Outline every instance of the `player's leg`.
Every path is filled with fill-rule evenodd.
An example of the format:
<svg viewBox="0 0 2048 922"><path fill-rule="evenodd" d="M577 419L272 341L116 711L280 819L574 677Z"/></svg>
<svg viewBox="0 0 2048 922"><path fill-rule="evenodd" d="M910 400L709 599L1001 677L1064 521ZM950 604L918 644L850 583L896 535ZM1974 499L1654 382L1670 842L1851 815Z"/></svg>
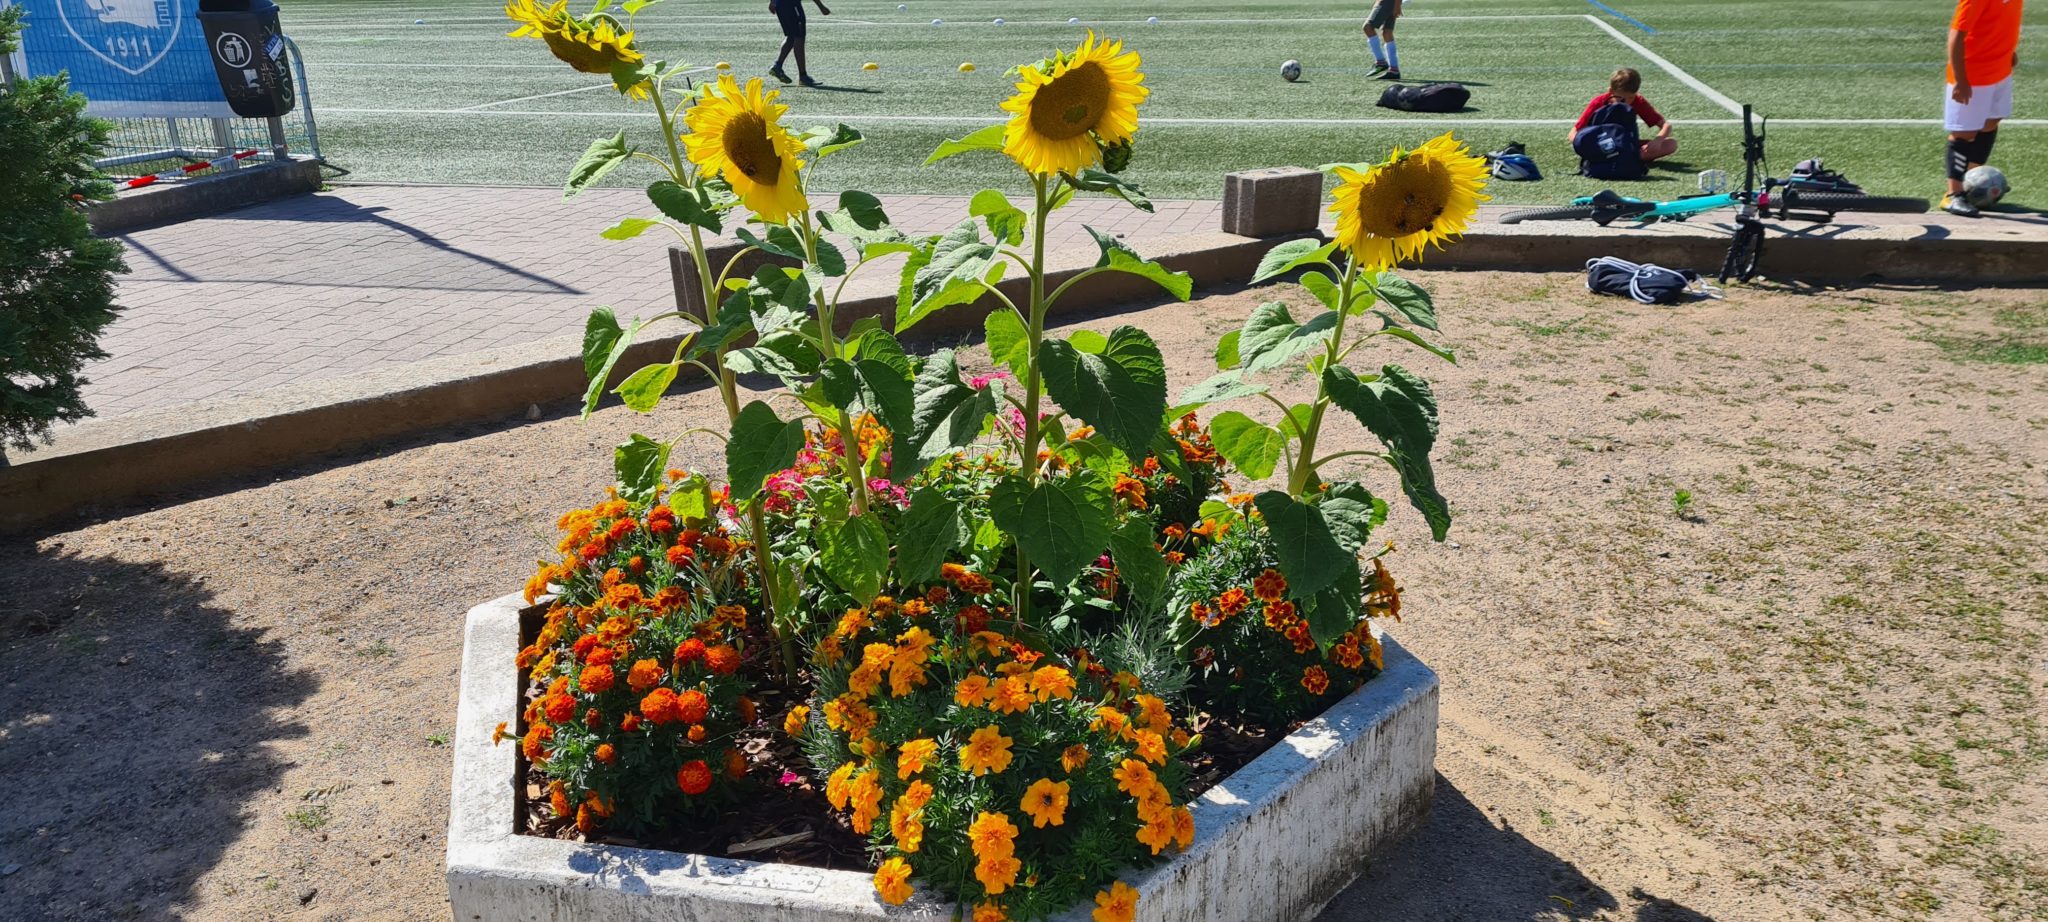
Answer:
<svg viewBox="0 0 2048 922"><path fill-rule="evenodd" d="M790 83L790 79L784 70L784 62L794 49L795 39L785 37L774 64L769 70L769 74L775 77L782 83Z"/></svg>
<svg viewBox="0 0 2048 922"><path fill-rule="evenodd" d="M1386 17L1389 12L1386 0L1378 0L1373 6L1363 28L1369 47L1374 59L1374 65L1370 73L1375 76L1385 72L1388 67L1380 31L1386 23Z"/></svg>
<svg viewBox="0 0 2048 922"><path fill-rule="evenodd" d="M1947 191L1940 204L1942 210L1959 216L1976 217L1980 212L1964 197L1963 179L1970 169L1984 161L1984 130L1992 123L1989 117L1993 101L1987 88L1970 87L1966 102L1956 101L1957 87L1946 85L1944 102L1944 127L1948 134L1945 163L1946 169Z"/></svg>
<svg viewBox="0 0 2048 922"><path fill-rule="evenodd" d="M1381 75L1381 79L1394 80L1401 80L1399 59L1395 41L1393 24L1390 22L1382 28L1380 37L1386 54L1387 71Z"/></svg>
<svg viewBox="0 0 2048 922"><path fill-rule="evenodd" d="M1641 159L1645 162L1649 162L1665 158L1674 155L1679 147L1676 138L1667 137L1659 138L1653 137L1642 142L1640 148Z"/></svg>

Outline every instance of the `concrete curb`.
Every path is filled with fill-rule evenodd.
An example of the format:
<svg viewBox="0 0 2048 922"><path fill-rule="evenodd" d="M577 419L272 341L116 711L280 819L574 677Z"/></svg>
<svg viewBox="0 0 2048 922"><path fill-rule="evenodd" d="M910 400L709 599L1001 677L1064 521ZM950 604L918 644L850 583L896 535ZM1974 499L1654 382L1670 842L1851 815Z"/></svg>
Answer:
<svg viewBox="0 0 2048 922"><path fill-rule="evenodd" d="M320 162L309 159L293 159L267 163L246 164L237 169L194 180L154 185L93 205L88 219L95 233L106 236L207 215L278 198L317 191L321 184Z"/></svg>
<svg viewBox="0 0 2048 922"><path fill-rule="evenodd" d="M396 369L278 389L261 394L85 423L67 430L57 443L0 466L0 533L32 528L78 511L144 500L199 484L454 425L514 418L533 407L558 408L585 390L580 337L571 336L416 363ZM1147 242L1147 255L1176 270L1190 271L1200 287L1235 284L1250 277L1264 251L1288 238L1253 239L1216 232ZM1150 280L1107 272L1076 285L1054 308L1054 316L1074 316L1128 301L1167 298ZM978 333L987 307L979 304L952 308L929 317L912 331L915 339ZM618 364L617 378L673 354L678 335L643 340ZM894 295L873 294L841 302L838 318L846 325L864 317L891 317ZM1049 280L1056 285L1094 264L1095 251L1062 250L1049 256ZM1013 278L998 287L1012 299L1027 297L1024 280Z"/></svg>
<svg viewBox="0 0 2048 922"><path fill-rule="evenodd" d="M1383 638L1387 670L1209 791L1193 805L1197 836L1192 846L1169 862L1132 875L1141 922L1244 922L1309 918L1361 873L1370 857L1423 824L1433 795L1439 684L1436 674L1390 638ZM889 907L876 897L868 874L522 836L514 831L520 787L517 745L491 742L498 723L518 724L522 686L514 661L527 608L517 594L474 607L467 618L454 757L446 873L455 920L643 920L855 922L951 916L952 906L922 892L903 907ZM1062 922L1085 922L1085 907L1059 916Z"/></svg>

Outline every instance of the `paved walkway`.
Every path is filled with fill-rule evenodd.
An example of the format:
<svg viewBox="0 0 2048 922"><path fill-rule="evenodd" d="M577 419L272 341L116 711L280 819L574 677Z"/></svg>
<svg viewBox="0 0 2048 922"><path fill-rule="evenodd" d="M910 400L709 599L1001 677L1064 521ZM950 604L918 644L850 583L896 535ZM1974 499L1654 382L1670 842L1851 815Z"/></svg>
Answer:
<svg viewBox="0 0 2048 922"><path fill-rule="evenodd" d="M577 334L591 308L609 303L623 315L657 313L674 305L665 248L674 238L652 232L630 241L606 241L597 234L619 218L653 212L638 190L597 190L563 203L557 190L540 188L351 185L120 237L131 271L118 285L123 314L101 340L111 357L88 368L87 404L106 418L392 367L410 362ZM1089 245L1082 223L1138 240L1218 228L1219 202L1161 202L1150 216L1114 200L1084 199L1061 211L1052 235L1056 246ZM966 217L965 200L937 196L885 197L892 220L911 233L938 232Z"/></svg>

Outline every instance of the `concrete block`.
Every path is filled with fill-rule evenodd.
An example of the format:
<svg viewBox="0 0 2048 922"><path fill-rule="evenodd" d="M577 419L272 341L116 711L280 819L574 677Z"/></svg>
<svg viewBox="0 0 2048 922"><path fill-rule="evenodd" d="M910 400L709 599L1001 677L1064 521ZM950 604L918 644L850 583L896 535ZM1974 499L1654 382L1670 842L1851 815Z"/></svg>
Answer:
<svg viewBox="0 0 2048 922"><path fill-rule="evenodd" d="M705 249L711 277L715 279L731 265L727 277L750 277L762 266L773 264L796 267L798 261L757 250L748 252L735 263L730 262L747 247L736 241L714 242ZM669 247L669 256L678 310L701 321L707 314L696 264L689 250L684 247Z"/></svg>
<svg viewBox="0 0 2048 922"><path fill-rule="evenodd" d="M320 163L307 159L298 159L246 166L214 176L183 182L161 183L126 193L93 206L88 218L94 231L103 236L189 219L278 198L317 191L321 184Z"/></svg>
<svg viewBox="0 0 2048 922"><path fill-rule="evenodd" d="M1250 238L1300 234L1316 231L1321 213L1323 178L1319 172L1301 167L1277 167L1226 174L1222 214L1222 231Z"/></svg>
<svg viewBox="0 0 2048 922"><path fill-rule="evenodd" d="M1244 922L1309 919L1367 866L1368 859L1423 824L1433 793L1438 701L1437 675L1398 644L1383 636L1387 670L1212 789L1193 804L1197 838L1190 848L1164 864L1128 875L1127 882L1140 890L1139 922ZM519 757L515 743L491 744L492 730L501 722L518 725L521 689L515 661L523 616L538 617L515 594L478 605L468 615L458 708L447 860L450 904L457 922L512 920L688 920L714 922L769 919L835 922L952 917L952 906L922 891L905 906L891 907L876 898L868 872L838 871L516 835ZM1062 922L1086 922L1088 906L1058 916Z"/></svg>

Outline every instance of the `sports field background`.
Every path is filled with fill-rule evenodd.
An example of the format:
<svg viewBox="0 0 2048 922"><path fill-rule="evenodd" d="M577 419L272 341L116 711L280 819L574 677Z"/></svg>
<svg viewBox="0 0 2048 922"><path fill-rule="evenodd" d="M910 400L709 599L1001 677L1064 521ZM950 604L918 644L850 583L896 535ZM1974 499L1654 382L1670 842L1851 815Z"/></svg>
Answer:
<svg viewBox="0 0 2048 922"><path fill-rule="evenodd" d="M1371 60L1358 27L1370 5L1277 0L1105 3L1098 0L903 0L828 0L833 16L810 14L810 60L823 89L785 88L792 125L844 121L863 130L870 142L827 165L818 187L857 186L879 192L969 192L993 180L994 162L970 157L919 168L933 145L999 119L998 103L1012 91L1004 70L1076 43L1088 27L1141 51L1151 91L1131 175L1156 197L1215 198L1229 169L1377 159L1451 129L1481 152L1524 140L1547 176L1543 183L1493 184L1499 201L1550 203L1609 184L1580 179L1564 137L1571 121L1617 65L1642 70L1645 95L1676 123L1681 151L1627 191L1657 198L1691 190L1698 170L1740 168L1739 124L1729 105L1748 102L1770 118L1770 167L1780 175L1801 157L1821 156L1875 193L1939 196L1944 139L1939 124L1948 0L1839 0L1835 2L1676 0L1410 0L1397 32L1407 82L1462 80L1473 90L1469 112L1418 116L1373 106L1385 84L1367 78ZM622 102L605 82L555 63L539 41L504 37L511 26L497 0L285 0L285 22L307 59L325 154L359 181L556 184L588 140L624 127L644 144L659 144L652 114ZM737 76L763 75L781 40L764 0L665 0L639 15L637 43L652 57L704 66L730 61ZM2027 13L2014 112L1992 159L2013 178L2015 205L2048 205L2048 43L2048 0L2038 0ZM1277 73L1289 58L1303 62L1304 81L1288 85ZM649 181L621 169L616 183Z"/></svg>

